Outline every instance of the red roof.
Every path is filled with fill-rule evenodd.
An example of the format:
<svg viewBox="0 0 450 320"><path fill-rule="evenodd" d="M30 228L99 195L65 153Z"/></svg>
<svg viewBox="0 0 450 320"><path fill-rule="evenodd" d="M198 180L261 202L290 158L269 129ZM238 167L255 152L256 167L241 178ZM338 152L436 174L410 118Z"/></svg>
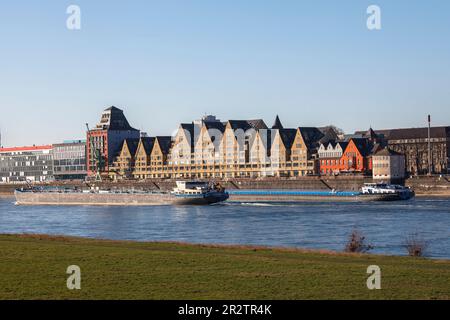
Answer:
<svg viewBox="0 0 450 320"><path fill-rule="evenodd" d="M44 150L48 150L52 149L52 145L43 145L39 146L26 146L22 147L0 148L0 153L5 152L10 152L29 151Z"/></svg>

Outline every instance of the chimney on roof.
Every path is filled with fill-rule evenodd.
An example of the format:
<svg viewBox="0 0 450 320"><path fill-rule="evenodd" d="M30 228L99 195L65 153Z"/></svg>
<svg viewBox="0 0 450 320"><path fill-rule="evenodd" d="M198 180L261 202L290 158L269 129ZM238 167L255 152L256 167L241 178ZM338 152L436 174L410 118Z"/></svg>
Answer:
<svg viewBox="0 0 450 320"><path fill-rule="evenodd" d="M431 176L432 172L432 167L431 142L431 115L428 115L428 175Z"/></svg>
<svg viewBox="0 0 450 320"><path fill-rule="evenodd" d="M278 115L277 115L274 123L272 127L272 129L283 129L283 126L280 120Z"/></svg>

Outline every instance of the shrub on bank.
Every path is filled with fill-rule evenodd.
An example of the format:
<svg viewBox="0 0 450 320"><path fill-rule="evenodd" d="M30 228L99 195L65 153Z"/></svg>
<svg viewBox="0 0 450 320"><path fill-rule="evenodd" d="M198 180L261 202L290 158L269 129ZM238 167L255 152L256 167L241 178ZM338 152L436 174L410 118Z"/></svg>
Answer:
<svg viewBox="0 0 450 320"><path fill-rule="evenodd" d="M404 242L404 247L405 247L407 251L409 256L416 257L422 257L426 256L426 252L428 248L428 242L422 237L417 233L413 233L406 238Z"/></svg>
<svg viewBox="0 0 450 320"><path fill-rule="evenodd" d="M353 230L349 237L348 241L345 247L345 252L358 253L364 253L369 251L373 249L373 246L369 244L366 244L366 239L364 235L362 233L355 229L356 230Z"/></svg>

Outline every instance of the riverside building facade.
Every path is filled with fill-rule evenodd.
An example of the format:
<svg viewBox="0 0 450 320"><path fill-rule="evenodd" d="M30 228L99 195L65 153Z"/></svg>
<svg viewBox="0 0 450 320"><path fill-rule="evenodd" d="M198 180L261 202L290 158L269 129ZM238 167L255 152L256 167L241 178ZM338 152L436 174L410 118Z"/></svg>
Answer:
<svg viewBox="0 0 450 320"><path fill-rule="evenodd" d="M11 148L0 148L0 182L5 183L36 182L44 182L54 180L53 171L53 164L52 145L43 145L41 146L13 147Z"/></svg>
<svg viewBox="0 0 450 320"><path fill-rule="evenodd" d="M405 178L405 156L397 152L393 151L388 148L384 148L373 155L372 159L373 163L373 180L381 180L387 182L400 181Z"/></svg>
<svg viewBox="0 0 450 320"><path fill-rule="evenodd" d="M104 110L101 116L100 122L91 130L87 130L87 167L88 175L94 175L98 171L101 173L108 173L110 167L120 152L125 139L130 138L138 139L141 136L139 130L132 128L128 122L122 110L113 106Z"/></svg>
<svg viewBox="0 0 450 320"><path fill-rule="evenodd" d="M368 131L345 136L343 140L330 140L325 143L321 143L318 153L319 157L320 175L355 174L368 175L372 174L373 166L373 161L372 156L384 147L386 142L370 128Z"/></svg>
<svg viewBox="0 0 450 320"><path fill-rule="evenodd" d="M87 176L86 159L86 142L81 140L75 140L71 141L66 141L60 144L53 144L52 148L53 168L54 176L55 180L66 180L83 179Z"/></svg>
<svg viewBox="0 0 450 320"><path fill-rule="evenodd" d="M180 124L175 136L142 137L132 143L134 147L130 148L130 139L123 140L121 149L111 165L110 176L115 179L176 178L222 178L294 177L317 174L319 169L317 153L321 140L330 135L317 128L309 127L284 128L278 116L270 129L262 119L246 120L230 120L223 122L213 116L206 116L200 120L189 123Z"/></svg>
<svg viewBox="0 0 450 320"><path fill-rule="evenodd" d="M376 130L376 133L383 136L391 150L405 155L405 162L406 170L409 175L440 174L446 174L450 173L450 127L430 127L430 139L428 139L428 128L390 129L392 130ZM428 142L430 142L431 152L430 156L431 162L431 172L429 172L429 146Z"/></svg>

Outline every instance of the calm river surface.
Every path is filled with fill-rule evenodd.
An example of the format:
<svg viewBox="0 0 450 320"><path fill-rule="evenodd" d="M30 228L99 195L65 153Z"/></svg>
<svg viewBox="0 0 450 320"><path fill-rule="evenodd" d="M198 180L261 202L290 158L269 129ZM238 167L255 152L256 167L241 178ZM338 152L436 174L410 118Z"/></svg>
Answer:
<svg viewBox="0 0 450 320"><path fill-rule="evenodd" d="M370 244L374 245L373 253L400 255L407 254L403 244L406 236L418 232L429 244L428 253L429 257L450 259L450 199L418 199L406 202L384 203L314 203L290 205L276 205L224 204L200 207L188 206L181 207L163 206L117 207L72 206L68 207L48 206L15 206L13 198L0 198L0 233L40 233L100 238L151 241L180 241L197 243L244 244L296 247L319 249L342 250L350 232L356 228L364 234Z"/></svg>

